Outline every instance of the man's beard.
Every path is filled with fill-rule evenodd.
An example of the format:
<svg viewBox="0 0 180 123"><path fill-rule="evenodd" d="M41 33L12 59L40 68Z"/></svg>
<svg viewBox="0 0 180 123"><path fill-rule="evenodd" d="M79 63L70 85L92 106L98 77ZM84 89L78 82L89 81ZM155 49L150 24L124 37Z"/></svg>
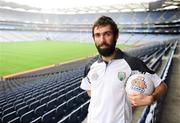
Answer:
<svg viewBox="0 0 180 123"><path fill-rule="evenodd" d="M99 54L106 57L107 56L111 56L115 50L116 41L113 42L113 43L109 45L110 44L102 44L104 45L107 47L101 48L102 45L101 46L97 46L96 44L97 51L98 49Z"/></svg>

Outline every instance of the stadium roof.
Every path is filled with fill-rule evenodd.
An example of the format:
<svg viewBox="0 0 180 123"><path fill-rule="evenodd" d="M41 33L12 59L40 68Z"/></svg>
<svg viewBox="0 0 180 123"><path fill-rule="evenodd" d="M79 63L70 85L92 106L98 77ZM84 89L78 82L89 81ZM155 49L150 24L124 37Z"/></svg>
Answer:
<svg viewBox="0 0 180 123"><path fill-rule="evenodd" d="M180 8L180 0L125 0L124 4L122 0L87 0L67 0L63 1L59 0L45 0L47 1L41 0L0 0L0 8L11 9L20 11L39 12L45 13L62 14L72 14L89 13L93 13L112 12L117 12L136 11L143 11L169 9L173 9ZM45 5L42 7L38 5L40 5ZM47 4L42 4L45 3Z"/></svg>

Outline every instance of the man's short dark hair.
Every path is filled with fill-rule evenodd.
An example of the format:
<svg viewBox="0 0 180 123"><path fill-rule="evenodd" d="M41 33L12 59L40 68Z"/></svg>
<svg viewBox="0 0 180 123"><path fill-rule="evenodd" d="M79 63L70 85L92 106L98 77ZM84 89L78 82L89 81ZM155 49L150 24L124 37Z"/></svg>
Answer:
<svg viewBox="0 0 180 123"><path fill-rule="evenodd" d="M94 31L95 27L103 26L110 25L112 29L114 36L118 36L119 30L116 23L113 21L113 19L107 16L101 16L94 24L92 28L92 34L94 38Z"/></svg>

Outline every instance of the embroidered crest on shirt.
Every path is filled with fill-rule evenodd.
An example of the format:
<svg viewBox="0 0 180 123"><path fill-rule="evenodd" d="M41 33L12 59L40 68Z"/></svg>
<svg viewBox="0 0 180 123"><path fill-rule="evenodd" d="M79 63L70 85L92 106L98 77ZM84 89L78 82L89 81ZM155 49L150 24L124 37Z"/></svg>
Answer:
<svg viewBox="0 0 180 123"><path fill-rule="evenodd" d="M99 76L96 72L92 74L91 77L92 80L97 80Z"/></svg>
<svg viewBox="0 0 180 123"><path fill-rule="evenodd" d="M118 78L121 82L122 81L126 78L126 73L124 72L118 72Z"/></svg>

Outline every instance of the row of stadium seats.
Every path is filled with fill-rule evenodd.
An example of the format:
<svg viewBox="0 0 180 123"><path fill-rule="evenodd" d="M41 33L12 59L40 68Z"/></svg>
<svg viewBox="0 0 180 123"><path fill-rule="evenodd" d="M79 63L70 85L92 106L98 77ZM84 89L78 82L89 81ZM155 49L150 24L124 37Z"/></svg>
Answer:
<svg viewBox="0 0 180 123"><path fill-rule="evenodd" d="M120 12L122 13L116 12L110 13L106 13L80 14L63 14L63 16L60 14L43 14L27 12L22 12L4 9L0 9L0 20L10 20L7 25L10 23L16 22L16 20L19 25L21 23L19 22L24 22L25 25L27 24L25 22L32 22L29 24L31 27L32 28L38 28L35 24L40 23L38 24L42 24L44 23L46 25L39 25L42 26L40 27L45 26L45 27L51 24L92 24L98 17L102 15L106 15L110 16L117 22L123 24L141 24L146 23L144 24L151 23L158 23L171 22L175 20L178 20L179 18L180 11L177 10L177 9L153 11L143 12L144 11L136 12ZM7 26L6 28L12 29L14 27L9 27ZM16 26L19 28L22 26L18 25ZM45 21L48 20L48 23Z"/></svg>
<svg viewBox="0 0 180 123"><path fill-rule="evenodd" d="M16 121L24 123L25 122L29 122L37 118L37 116L42 117L43 115L51 110L59 110L60 105L65 104L63 105L67 108L63 110L67 113L63 113L64 116L69 114L76 109L85 103L89 99L85 92L83 91L79 88L80 84L80 79L83 73L78 70L72 70L74 71L70 71L51 76L45 79L38 80L18 83L18 81L12 82L14 81L7 81L7 83L0 84L5 85L9 85L7 86L1 86L0 108L0 120L2 123L6 123L12 120L12 122L16 122ZM16 86L10 87L12 83L14 84L15 83L20 86ZM29 119L28 120L29 115L33 115L33 117ZM46 122L43 119L42 122ZM61 112L56 113L57 114Z"/></svg>
<svg viewBox="0 0 180 123"><path fill-rule="evenodd" d="M55 102L55 99L51 101L50 101L46 104L41 105L34 109L29 109L28 106L23 106L25 107L20 108L20 110L16 111L12 111L12 112L7 114L3 116L0 122L4 123L11 122L25 123L34 122L38 120L38 122L47 123L49 123L49 120L51 120L51 123L55 123L62 119L62 118L71 116L72 112L73 112L78 109L82 110L80 111L82 112L86 112L86 113L81 114L83 115L83 119L82 117L81 122L85 117L87 113L87 112L87 105L85 110L84 108L84 104L87 104L88 97L83 94L87 94L84 92L79 95L84 95L84 98L81 99L82 103L78 101L79 100L78 97L75 97L66 102L64 102L60 104L57 105ZM76 99L78 102L75 102ZM54 118L55 117L57 118Z"/></svg>
<svg viewBox="0 0 180 123"><path fill-rule="evenodd" d="M53 88L61 86L65 83L66 83L68 87L68 82L71 82L71 80L75 80L82 76L83 72L80 72L80 70L75 70L77 71L71 71L64 73L55 75L45 79L41 79L36 81L27 82L29 81L21 82L16 81L18 82L11 81L1 82L0 91L0 95L1 93L0 99L2 95L2 97L9 98L13 97L17 95L17 96L21 95L21 89L23 92L23 94L30 93L39 89L41 90L39 91L44 91L41 89L47 89L46 91L48 91L48 89ZM20 85L16 87L16 85L14 88L14 84ZM69 83L70 86L71 83Z"/></svg>
<svg viewBox="0 0 180 123"><path fill-rule="evenodd" d="M53 32L49 31L47 35L47 31L21 31L15 30L11 31L7 30L2 30L4 31L1 31L2 36L0 38L0 42L7 42L12 41L10 42L25 41L31 41L44 40L48 40L46 39L48 36L49 40L61 40L69 42L67 41L81 42L86 43L86 42L90 43L91 42L92 44L92 37L91 32L84 31L70 32ZM158 40L158 42L162 42L165 40L170 40L175 38L179 36L174 35L170 35L148 34L133 34L132 29L130 29L130 33L122 34L120 34L118 41L118 43L137 44L145 43L150 42L157 42L157 38ZM23 37L17 35L23 35L24 39ZM76 28L79 29L79 27ZM141 31L143 31L142 29Z"/></svg>
<svg viewBox="0 0 180 123"><path fill-rule="evenodd" d="M35 13L25 12L11 11L13 10L0 9L0 22L1 20L0 29L1 33L0 42L17 41L25 41L48 40L53 40L74 41L87 42L91 42L92 39L91 34L91 29L92 25L99 16L106 15L112 17L117 23L121 33L126 33L125 36L121 35L122 39L118 39L123 43L139 43L149 41L158 41L155 39L162 40L167 40L171 38L175 38L177 36L167 35L166 34L175 34L179 33L178 25L178 21L180 16L180 11L176 9L169 10L165 10L141 12L122 12L104 13L82 14L71 14L73 15L66 14L62 16L61 14L43 14ZM130 34L137 34L136 36ZM164 34L166 35L157 35L159 34ZM48 20L48 24L46 21L44 20ZM153 33L155 35L149 35ZM149 34L148 36L145 34Z"/></svg>
<svg viewBox="0 0 180 123"><path fill-rule="evenodd" d="M52 91L46 89L43 91L41 91L37 93L35 91L28 93L25 95L12 97L12 99L7 98L7 100L5 97L3 101L3 98L0 104L1 108L2 107L1 109L7 109L5 108L10 106L9 105L9 104L13 105L17 105L19 101L20 102L23 102L21 101L28 103L26 104L33 102L35 100L41 99L47 97L48 99L52 99L57 96L59 96L65 93L67 96L67 97L72 95L69 95L75 93L80 92L80 90L78 86L79 86L79 82L77 83L75 83L65 88L62 87L53 89ZM3 104L3 108L2 106ZM7 104L8 106L6 106ZM13 102L15 103L12 103Z"/></svg>
<svg viewBox="0 0 180 123"><path fill-rule="evenodd" d="M37 106L41 104L47 103L47 102L56 98L57 98L57 102L61 102L60 103L64 100L66 101L73 97L74 96L75 96L82 91L79 87L78 87L74 89L66 92L63 90L61 90L57 92L50 94L52 95L47 95L47 93L38 95L39 96L34 97L30 96L27 98L22 99L18 99L14 102L9 102L5 104L6 103L1 103L2 108L1 106L0 112L1 110L2 112L3 116L4 115L14 110L18 110L20 107L24 106L29 105L30 110L31 109L36 107L34 106Z"/></svg>
<svg viewBox="0 0 180 123"><path fill-rule="evenodd" d="M81 123L81 122L87 115L88 110L87 110L89 105L89 101L87 101L87 102L83 104L81 108L78 108L72 112L70 112L72 113L68 115L59 121L58 123ZM50 119L49 121L51 121Z"/></svg>

